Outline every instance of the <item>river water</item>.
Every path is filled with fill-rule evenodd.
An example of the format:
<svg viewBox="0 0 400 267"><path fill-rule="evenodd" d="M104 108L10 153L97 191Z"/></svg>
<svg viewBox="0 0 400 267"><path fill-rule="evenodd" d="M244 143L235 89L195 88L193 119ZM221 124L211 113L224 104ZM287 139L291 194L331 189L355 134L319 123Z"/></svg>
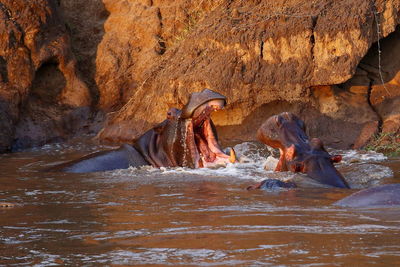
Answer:
<svg viewBox="0 0 400 267"><path fill-rule="evenodd" d="M1 186L0 202L10 202L15 206L0 208L0 266L111 266L148 265L221 266L225 265L254 266L335 266L400 266L400 208L355 210L336 207L330 204L357 190L323 188L302 176L289 173L274 173L263 169L268 151L257 143L243 143L235 147L241 157L241 163L224 168L191 170L182 168L166 169L144 168L85 174L45 173L39 170L106 147L76 142L69 144L55 144L27 151L0 155ZM352 185L359 188L381 183L400 182L400 159L386 159L382 154L351 151L336 151L344 154L344 160L338 167ZM266 178L295 179L305 188L271 192L244 190L248 186Z"/></svg>

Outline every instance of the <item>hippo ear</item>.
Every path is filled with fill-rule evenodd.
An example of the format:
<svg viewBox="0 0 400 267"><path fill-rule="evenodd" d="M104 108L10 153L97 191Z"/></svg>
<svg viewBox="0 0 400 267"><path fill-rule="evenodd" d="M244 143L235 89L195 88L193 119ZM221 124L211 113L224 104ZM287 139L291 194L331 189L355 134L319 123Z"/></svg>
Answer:
<svg viewBox="0 0 400 267"><path fill-rule="evenodd" d="M333 163L337 163L341 162L342 158L342 156L340 155L333 155L335 156L331 156L331 162Z"/></svg>

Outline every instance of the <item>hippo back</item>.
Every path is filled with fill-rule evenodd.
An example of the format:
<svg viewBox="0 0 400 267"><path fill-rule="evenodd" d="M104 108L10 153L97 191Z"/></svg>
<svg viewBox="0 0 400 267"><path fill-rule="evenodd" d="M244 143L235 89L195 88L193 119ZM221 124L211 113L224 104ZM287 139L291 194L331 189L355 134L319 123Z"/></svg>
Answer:
<svg viewBox="0 0 400 267"><path fill-rule="evenodd" d="M338 206L356 208L366 208L387 207L400 206L400 184L388 184L365 189L357 192L345 198L334 203L334 205Z"/></svg>
<svg viewBox="0 0 400 267"><path fill-rule="evenodd" d="M60 171L74 173L81 173L92 172L105 171L117 169L125 169L131 166L136 167L145 165L149 165L135 148L129 145L125 144L117 149L99 152L91 154L77 160L65 163L49 169L45 171Z"/></svg>

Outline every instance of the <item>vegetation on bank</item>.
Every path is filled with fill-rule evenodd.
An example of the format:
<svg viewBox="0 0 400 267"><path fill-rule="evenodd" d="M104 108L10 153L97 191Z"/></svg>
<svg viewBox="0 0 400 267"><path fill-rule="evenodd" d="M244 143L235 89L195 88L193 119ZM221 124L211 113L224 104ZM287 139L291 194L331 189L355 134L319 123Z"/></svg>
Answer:
<svg viewBox="0 0 400 267"><path fill-rule="evenodd" d="M383 153L387 156L396 157L396 156L400 156L400 133L397 133L390 132L386 133L381 133L377 134L374 138L365 148L367 150L372 150Z"/></svg>

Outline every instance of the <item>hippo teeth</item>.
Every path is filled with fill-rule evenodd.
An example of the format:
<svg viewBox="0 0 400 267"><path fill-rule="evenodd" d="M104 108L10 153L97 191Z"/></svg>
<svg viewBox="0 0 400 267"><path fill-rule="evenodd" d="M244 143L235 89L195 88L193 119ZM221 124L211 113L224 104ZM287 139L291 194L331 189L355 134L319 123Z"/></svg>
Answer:
<svg viewBox="0 0 400 267"><path fill-rule="evenodd" d="M229 162L234 163L236 162L236 153L233 148L231 148L230 153Z"/></svg>

